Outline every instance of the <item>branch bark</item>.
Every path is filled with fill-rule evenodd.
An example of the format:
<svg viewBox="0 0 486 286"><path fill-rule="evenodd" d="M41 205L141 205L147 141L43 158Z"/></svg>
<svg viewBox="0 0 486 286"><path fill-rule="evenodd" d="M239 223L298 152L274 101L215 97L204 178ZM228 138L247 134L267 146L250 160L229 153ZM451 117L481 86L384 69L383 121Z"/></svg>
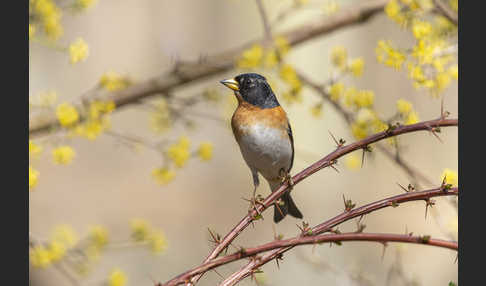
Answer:
<svg viewBox="0 0 486 286"><path fill-rule="evenodd" d="M123 90L115 92L110 94L109 99L114 101L117 109L137 102L145 98L158 94L167 94L174 90L187 84L199 81L229 70L233 69L235 59L246 49L250 47L254 44L263 42L263 39L245 44L238 48L224 52L208 58L203 62L189 63L179 63L174 70L162 76L153 78L141 83L133 85ZM388 0L370 0L368 1L362 1L358 4L354 5L335 14L300 26L279 34L288 40L290 46L294 47L323 35L325 35L342 28L358 24L366 21L382 11ZM47 116L37 117L29 121L29 136L34 136L41 135L51 130L59 128L60 126L54 114L50 112Z"/></svg>
<svg viewBox="0 0 486 286"><path fill-rule="evenodd" d="M394 237L398 235L386 235L380 239L370 239L374 237L379 234L360 234L354 233L345 234L345 239L337 235L320 235L334 227L353 218L365 215L383 208L390 207L402 203L421 200L427 200L434 197L458 195L458 188L453 188L446 190L440 187L434 189L417 192L410 192L383 199L343 213L320 224L311 229L312 236L299 236L291 239L271 242L255 248L249 248L239 252L212 260L181 274L162 285L165 286L178 285L187 281L192 277L196 275L225 264L247 257L253 256L262 252L277 249L272 253L283 253L282 250L286 251L297 245L324 242L351 240L355 240L386 241L399 241L384 239L384 237ZM457 243L440 240L429 240L428 242L433 241L432 245L441 246L457 250ZM412 237L408 235L400 236L401 242L419 242L424 240L424 237ZM255 270L256 263L265 262L272 260L263 261L258 258L250 261L253 264ZM232 276L244 278L244 274L250 275L250 272L235 274Z"/></svg>
<svg viewBox="0 0 486 286"><path fill-rule="evenodd" d="M439 0L434 0L435 8L436 6L437 11L453 23L457 26L458 24L458 15L447 6L443 1Z"/></svg>

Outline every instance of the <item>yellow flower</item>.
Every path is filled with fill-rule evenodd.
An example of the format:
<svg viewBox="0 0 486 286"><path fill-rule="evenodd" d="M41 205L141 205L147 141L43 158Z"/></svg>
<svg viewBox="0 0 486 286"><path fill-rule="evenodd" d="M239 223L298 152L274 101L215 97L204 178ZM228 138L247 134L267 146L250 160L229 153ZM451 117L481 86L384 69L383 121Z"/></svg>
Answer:
<svg viewBox="0 0 486 286"><path fill-rule="evenodd" d="M333 64L334 65L342 70L344 70L346 66L347 62L347 51L344 47L338 46L336 48L335 46L331 52L331 61Z"/></svg>
<svg viewBox="0 0 486 286"><path fill-rule="evenodd" d="M344 93L344 104L349 107L350 107L353 105L355 96L358 92L355 87L350 87L346 89Z"/></svg>
<svg viewBox="0 0 486 286"><path fill-rule="evenodd" d="M332 84L329 89L329 92L331 100L337 102L341 96L344 90L344 86L341 82L337 82L337 83Z"/></svg>
<svg viewBox="0 0 486 286"><path fill-rule="evenodd" d="M198 150L198 154L201 159L201 160L206 161L211 159L212 157L213 150L213 146L211 143L207 142L202 142L204 143L201 143Z"/></svg>
<svg viewBox="0 0 486 286"><path fill-rule="evenodd" d="M367 133L366 126L360 125L362 124L352 123L351 127L352 131L354 137L359 140L363 139L367 137Z"/></svg>
<svg viewBox="0 0 486 286"><path fill-rule="evenodd" d="M358 77L362 75L364 66L364 61L362 58L358 58L352 60L349 67L352 74L356 77Z"/></svg>
<svg viewBox="0 0 486 286"><path fill-rule="evenodd" d="M74 64L81 61L85 61L89 54L89 48L85 41L81 38L77 38L74 42L70 44L69 48L70 60L71 64Z"/></svg>
<svg viewBox="0 0 486 286"><path fill-rule="evenodd" d="M29 189L34 188L36 186L38 182L39 172L31 167L30 165L29 167Z"/></svg>
<svg viewBox="0 0 486 286"><path fill-rule="evenodd" d="M444 180L445 177L445 182L446 184L450 184L454 187L457 187L458 185L458 173L448 168L445 168L441 176L441 180Z"/></svg>
<svg viewBox="0 0 486 286"><path fill-rule="evenodd" d="M30 4L35 14L44 27L44 31L51 40L56 40L62 35L63 31L60 21L62 16L61 10L57 6L52 0L31 0Z"/></svg>
<svg viewBox="0 0 486 286"><path fill-rule="evenodd" d="M417 112L413 111L409 113L405 121L405 124L408 125L414 124L419 122L419 118Z"/></svg>
<svg viewBox="0 0 486 286"><path fill-rule="evenodd" d="M115 109L115 105L114 101L99 101L95 100L90 103L89 110L90 119L95 120L99 119L101 115L110 113Z"/></svg>
<svg viewBox="0 0 486 286"><path fill-rule="evenodd" d="M413 34L416 39L421 39L426 37L431 34L432 30L432 26L430 23L423 21L414 21L412 28L412 30Z"/></svg>
<svg viewBox="0 0 486 286"><path fill-rule="evenodd" d="M264 67L267 68L272 68L276 66L279 62L279 58L276 51L275 50L271 50L267 52L266 51L264 58L263 63L264 61Z"/></svg>
<svg viewBox="0 0 486 286"><path fill-rule="evenodd" d="M397 102L397 108L400 114L401 113L402 115L406 115L412 111L412 105L410 102L403 99L399 99Z"/></svg>
<svg viewBox="0 0 486 286"><path fill-rule="evenodd" d="M99 249L103 247L107 244L109 239L109 235L107 229L102 226L99 225L91 227L91 228L89 236L91 241L95 247Z"/></svg>
<svg viewBox="0 0 486 286"><path fill-rule="evenodd" d="M43 246L41 245L35 245L30 251L30 259L31 263L34 267L38 267L43 268L47 267L51 262L48 250Z"/></svg>
<svg viewBox="0 0 486 286"><path fill-rule="evenodd" d="M69 248L75 246L78 241L78 237L74 230L68 225L60 225L55 228L51 236L51 240L62 244L67 248Z"/></svg>
<svg viewBox="0 0 486 286"><path fill-rule="evenodd" d="M93 5L98 1L96 0L76 0L76 3L78 7L82 9L86 9Z"/></svg>
<svg viewBox="0 0 486 286"><path fill-rule="evenodd" d="M42 152L42 147L36 144L31 140L29 140L29 155L36 156Z"/></svg>
<svg viewBox="0 0 486 286"><path fill-rule="evenodd" d="M179 140L179 142L170 146L167 151L167 153L168 157L172 160L177 167L183 167L189 158L190 157L189 146L190 148L190 143L189 139L185 136L182 136Z"/></svg>
<svg viewBox="0 0 486 286"><path fill-rule="evenodd" d="M451 77L455 79L456 80L458 80L458 65L456 64L457 65L453 65L449 67L448 71Z"/></svg>
<svg viewBox="0 0 486 286"><path fill-rule="evenodd" d="M374 92L369 90L361 90L357 92L354 97L354 103L359 107L368 107L372 105L373 105L374 99Z"/></svg>
<svg viewBox="0 0 486 286"><path fill-rule="evenodd" d="M100 79L99 84L108 91L116 91L124 89L130 85L131 85L131 81L128 78L124 77L117 73L113 71L109 71L102 75Z"/></svg>
<svg viewBox="0 0 486 286"><path fill-rule="evenodd" d="M318 118L322 116L322 108L323 104L322 103L318 103L314 105L311 109L312 110L310 110L313 117Z"/></svg>
<svg viewBox="0 0 486 286"><path fill-rule="evenodd" d="M160 185L165 185L167 184L174 179L175 175L175 172L172 170L167 169L169 168L157 168L152 171L152 175L155 179Z"/></svg>
<svg viewBox="0 0 486 286"><path fill-rule="evenodd" d="M290 48L289 42L288 41L285 37L281 36L278 36L274 38L274 43L281 57L282 57L289 52Z"/></svg>
<svg viewBox="0 0 486 286"><path fill-rule="evenodd" d="M50 261L54 262L58 261L63 258L66 252L66 247L61 243L57 241L53 241L49 243L48 252L49 257Z"/></svg>
<svg viewBox="0 0 486 286"><path fill-rule="evenodd" d="M458 0L449 0L449 4L451 7L453 11L458 12Z"/></svg>
<svg viewBox="0 0 486 286"><path fill-rule="evenodd" d="M151 231L151 227L149 223L147 221L140 219L133 219L130 223L132 231L131 235L134 240L139 242L147 240Z"/></svg>
<svg viewBox="0 0 486 286"><path fill-rule="evenodd" d="M109 281L108 285L111 286L124 286L126 283L127 278L126 277L125 273L118 269L115 269L114 271L113 269L109 276Z"/></svg>
<svg viewBox="0 0 486 286"><path fill-rule="evenodd" d="M394 19L400 12L401 8L398 2L399 1L394 0L390 0L385 7L385 12L389 18Z"/></svg>
<svg viewBox="0 0 486 286"><path fill-rule="evenodd" d="M69 127L76 123L79 119L79 115L75 107L68 103L63 103L59 105L58 105L56 109L56 114L59 121L61 125L65 127Z"/></svg>
<svg viewBox="0 0 486 286"><path fill-rule="evenodd" d="M302 84L295 70L292 66L288 64L285 64L281 66L279 74L282 80L288 84L289 84L292 90L292 92L296 93L300 92L302 85Z"/></svg>
<svg viewBox="0 0 486 286"><path fill-rule="evenodd" d="M384 41L380 40L378 43L377 47L375 50L377 56L377 60L381 63L385 64L387 66L395 68L396 70L400 70L402 65L405 60L406 56L401 52L397 50L394 49L388 41Z"/></svg>
<svg viewBox="0 0 486 286"><path fill-rule="evenodd" d="M237 61L236 66L239 68L253 68L257 67L261 64L263 57L263 48L262 46L258 44L254 44L252 47L244 51L241 56Z"/></svg>
<svg viewBox="0 0 486 286"><path fill-rule="evenodd" d="M376 116L375 115L370 109L366 108L361 108L358 112L357 116L356 117L356 123L360 124L361 125L366 125L374 120Z"/></svg>
<svg viewBox="0 0 486 286"><path fill-rule="evenodd" d="M451 79L449 73L445 72L441 73L438 73L436 76L435 80L436 84L435 86L437 90L437 91L441 91L448 87L451 81Z"/></svg>
<svg viewBox="0 0 486 286"><path fill-rule="evenodd" d="M62 164L66 165L70 163L73 159L75 156L75 151L69 146L60 146L53 150L52 153L54 162L58 164Z"/></svg>
<svg viewBox="0 0 486 286"><path fill-rule="evenodd" d="M35 35L36 29L35 25L33 25L29 23L29 39L30 39Z"/></svg>
<svg viewBox="0 0 486 286"><path fill-rule="evenodd" d="M351 170L355 170L359 169L361 164L361 160L358 155L353 152L347 156L346 155L345 163L346 167Z"/></svg>
<svg viewBox="0 0 486 286"><path fill-rule="evenodd" d="M423 72L422 67L419 65L415 65L411 63L410 62L407 66L409 71L409 77L416 81L419 84L423 83L425 80L425 76Z"/></svg>
<svg viewBox="0 0 486 286"><path fill-rule="evenodd" d="M164 251L167 247L167 241L165 236L163 232L159 231L153 231L155 232L151 233L148 239L153 252L156 253L160 253Z"/></svg>

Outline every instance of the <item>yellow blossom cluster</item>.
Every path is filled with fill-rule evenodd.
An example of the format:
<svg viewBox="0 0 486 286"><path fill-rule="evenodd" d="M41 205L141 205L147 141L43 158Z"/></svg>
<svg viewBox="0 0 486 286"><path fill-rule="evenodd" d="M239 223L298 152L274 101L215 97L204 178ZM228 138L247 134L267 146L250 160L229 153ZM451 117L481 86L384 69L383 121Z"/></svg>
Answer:
<svg viewBox="0 0 486 286"><path fill-rule="evenodd" d="M198 156L202 159L200 160L206 161L210 160L212 157L213 149L213 145L209 142L202 142L199 147L197 153L198 151Z"/></svg>
<svg viewBox="0 0 486 286"><path fill-rule="evenodd" d="M437 96L450 85L452 79L458 80L458 70L457 65L454 61L457 48L457 44L453 44L454 35L457 35L457 26L442 15L436 15L432 17L426 17L427 13L432 12L434 5L433 0L390 0L384 9L389 18L393 20L412 33L416 41L415 45L409 49L400 50L393 48L389 41L379 41L376 51L378 61L388 66L393 67L399 70L405 62L408 69L408 74L415 88L428 90L432 96ZM458 1L450 1L449 4L453 10Z"/></svg>
<svg viewBox="0 0 486 286"><path fill-rule="evenodd" d="M68 49L70 58L70 62L71 64L75 64L81 61L85 61L89 54L89 48L86 42L81 38L77 38L73 43L71 43Z"/></svg>
<svg viewBox="0 0 486 286"><path fill-rule="evenodd" d="M103 226L99 225L95 225L90 228L89 234L86 241L85 252L89 259L98 259L103 249L109 241L109 234L107 229Z"/></svg>
<svg viewBox="0 0 486 286"><path fill-rule="evenodd" d="M146 221L141 219L133 219L130 224L131 225L132 233L131 235L133 240L137 242L141 242L148 243L154 253L162 253L167 247L167 240L164 233L161 230L155 229Z"/></svg>
<svg viewBox="0 0 486 286"><path fill-rule="evenodd" d="M242 69L249 69L261 67L272 68L279 64L284 56L289 52L290 48L288 41L282 36L278 36L274 38L273 47L266 49L260 44L256 44L252 45L249 49L244 50L240 57L236 60L236 67Z"/></svg>
<svg viewBox="0 0 486 286"><path fill-rule="evenodd" d="M101 76L99 83L99 85L108 91L115 91L122 90L126 88L132 84L132 81L127 76L123 76L113 71L108 71Z"/></svg>
<svg viewBox="0 0 486 286"><path fill-rule="evenodd" d="M364 62L363 58L357 58L349 59L347 50L341 46L337 46L332 49L330 57L332 63L340 72L344 73L348 73L348 71L352 75L356 77L360 77L363 73L364 66L365 62Z"/></svg>
<svg viewBox="0 0 486 286"><path fill-rule="evenodd" d="M180 168L184 166L189 158L190 158L190 150L189 152L190 145L190 141L188 137L186 136L181 136L178 141L177 143L173 144L168 148L167 153L168 157L172 160L176 167Z"/></svg>
<svg viewBox="0 0 486 286"><path fill-rule="evenodd" d="M35 187L37 185L39 176L39 172L30 166L29 167L29 189L31 189Z"/></svg>
<svg viewBox="0 0 486 286"><path fill-rule="evenodd" d="M417 123L419 120L418 114L417 112L413 110L413 106L410 102L403 99L399 99L396 104L399 115L403 118L406 125L413 124Z"/></svg>
<svg viewBox="0 0 486 286"><path fill-rule="evenodd" d="M35 157L38 156L42 151L42 147L31 140L29 140L29 156L33 155L31 156Z"/></svg>
<svg viewBox="0 0 486 286"><path fill-rule="evenodd" d="M282 98L289 103L300 102L302 101L301 93L302 87L302 83L295 70L293 66L289 64L282 64L279 70L279 75L281 80L286 83L289 89L282 93Z"/></svg>
<svg viewBox="0 0 486 286"><path fill-rule="evenodd" d="M30 249L30 261L33 267L45 268L50 265L62 259L66 255L67 250L75 246L78 240L77 235L71 227L67 225L63 225L56 227L51 237L50 241L43 243L38 243Z"/></svg>
<svg viewBox="0 0 486 286"><path fill-rule="evenodd" d="M152 175L158 184L163 185L165 185L172 181L176 175L174 171L166 167L160 167L162 168L157 168L152 171Z"/></svg>
<svg viewBox="0 0 486 286"><path fill-rule="evenodd" d="M29 24L29 34L33 36L36 29L36 25L42 26L44 32L50 40L57 40L63 33L63 28L61 24L61 20L62 14L61 9L56 5L55 1L51 0L30 0L29 5L29 13L36 22L32 24L32 33Z"/></svg>
<svg viewBox="0 0 486 286"><path fill-rule="evenodd" d="M405 53L402 52L394 48L389 41L380 40L378 43L377 48L375 49L378 62L385 64L387 66L395 68L396 70L400 70L404 61L405 61L406 57Z"/></svg>
<svg viewBox="0 0 486 286"><path fill-rule="evenodd" d="M57 164L61 164L65 165L69 164L73 160L75 156L75 152L72 147L64 145L65 146L60 146L52 150L52 154L54 162Z"/></svg>
<svg viewBox="0 0 486 286"><path fill-rule="evenodd" d="M126 282L127 278L125 273L119 269L116 269L112 270L108 278L108 286L122 286L126 285Z"/></svg>
<svg viewBox="0 0 486 286"><path fill-rule="evenodd" d="M194 153L191 153L190 149L191 143L187 136L181 136L178 141L173 144L169 146L165 153L167 158L174 164L176 168L183 168L191 156L197 156L203 161L207 161L211 159L213 154L213 145L209 142L202 142ZM175 178L176 174L174 170L168 167L168 162L166 162L166 165L152 170L152 175L156 182L161 185L165 185L172 181Z"/></svg>
<svg viewBox="0 0 486 286"><path fill-rule="evenodd" d="M79 119L79 114L77 110L74 106L69 103L63 103L59 105L58 105L56 109L56 112L57 118L62 127L70 127L77 123Z"/></svg>
<svg viewBox="0 0 486 286"><path fill-rule="evenodd" d="M446 185L447 184L451 184L453 187L457 187L458 185L458 173L455 171L451 169L447 168L445 168L441 176L441 180L445 180Z"/></svg>
<svg viewBox="0 0 486 286"><path fill-rule="evenodd" d="M81 123L77 124L73 130L74 134L88 139L93 140L97 138L103 131L108 129L111 127L109 114L116 108L114 101L102 101L96 100L89 103L89 107L87 111L87 116L85 121Z"/></svg>

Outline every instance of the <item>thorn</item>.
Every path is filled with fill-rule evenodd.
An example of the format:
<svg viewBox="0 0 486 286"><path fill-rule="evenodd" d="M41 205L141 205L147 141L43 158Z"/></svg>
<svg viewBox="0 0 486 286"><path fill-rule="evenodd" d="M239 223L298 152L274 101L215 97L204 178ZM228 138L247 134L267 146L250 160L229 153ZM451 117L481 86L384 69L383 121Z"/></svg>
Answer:
<svg viewBox="0 0 486 286"><path fill-rule="evenodd" d="M217 270L213 268L212 270L219 276L223 279L226 278L220 274Z"/></svg>
<svg viewBox="0 0 486 286"><path fill-rule="evenodd" d="M334 160L330 162L330 167L331 167L338 173L340 173L338 169L335 167L334 168L334 164L337 164L337 160Z"/></svg>
<svg viewBox="0 0 486 286"><path fill-rule="evenodd" d="M356 205L357 204L353 204L351 199L347 200L346 201L345 197L343 193L343 200L345 208L345 211L348 212L353 209Z"/></svg>
<svg viewBox="0 0 486 286"><path fill-rule="evenodd" d="M345 140L341 138L340 137L339 143L336 139L332 133L328 130L328 131L335 143L337 148L339 149L340 148L345 144Z"/></svg>
<svg viewBox="0 0 486 286"><path fill-rule="evenodd" d="M388 246L387 242L382 242L383 246L382 254L381 258L382 262L384 260L384 256L386 251L387 246Z"/></svg>
<svg viewBox="0 0 486 286"><path fill-rule="evenodd" d="M408 193L410 191L408 190L397 182L397 185L401 188L406 192Z"/></svg>
<svg viewBox="0 0 486 286"><path fill-rule="evenodd" d="M431 208L434 204L435 206L435 200L429 199L425 199L426 203L425 216L425 220L427 217L427 213L429 205Z"/></svg>
<svg viewBox="0 0 486 286"><path fill-rule="evenodd" d="M362 150L362 155L361 168L363 168L365 157L365 152L366 152L364 148Z"/></svg>
<svg viewBox="0 0 486 286"><path fill-rule="evenodd" d="M458 258L458 254L456 254L456 259L455 257L454 263L457 263Z"/></svg>
<svg viewBox="0 0 486 286"><path fill-rule="evenodd" d="M440 128L438 127L431 127L428 125L426 125L426 126L431 133L442 143L443 143L442 139L440 139L440 137L435 133L440 132Z"/></svg>

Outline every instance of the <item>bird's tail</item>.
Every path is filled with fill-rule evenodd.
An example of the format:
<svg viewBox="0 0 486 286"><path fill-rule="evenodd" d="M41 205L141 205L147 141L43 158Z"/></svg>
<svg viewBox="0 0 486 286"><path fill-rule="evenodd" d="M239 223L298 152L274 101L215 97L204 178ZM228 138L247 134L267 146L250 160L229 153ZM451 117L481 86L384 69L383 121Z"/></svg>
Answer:
<svg viewBox="0 0 486 286"><path fill-rule="evenodd" d="M295 204L289 192L286 192L281 198L281 204L275 205L274 210L274 222L277 223L279 222L288 214L296 218L302 219L303 217L302 213L300 211ZM277 182L269 182L272 191L276 190L280 185L282 183L275 181Z"/></svg>

